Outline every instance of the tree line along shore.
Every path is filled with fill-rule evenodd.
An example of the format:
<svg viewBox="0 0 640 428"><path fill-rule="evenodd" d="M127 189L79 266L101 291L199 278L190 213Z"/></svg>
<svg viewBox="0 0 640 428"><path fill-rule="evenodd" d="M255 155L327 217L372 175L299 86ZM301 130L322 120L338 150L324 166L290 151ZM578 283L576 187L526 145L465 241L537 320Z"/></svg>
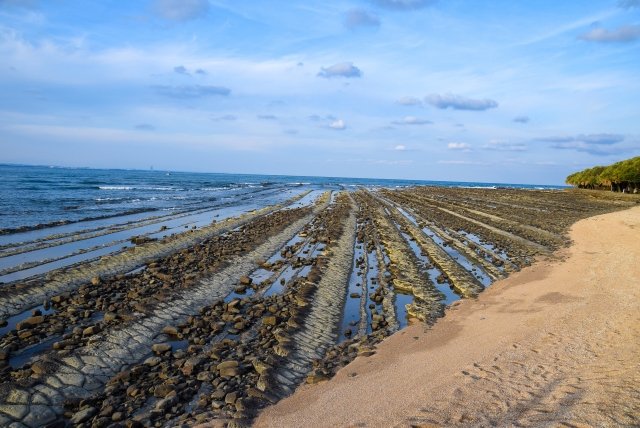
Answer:
<svg viewBox="0 0 640 428"><path fill-rule="evenodd" d="M640 155L633 158L614 163L608 166L597 166L573 173L566 178L566 183L580 188L602 190L610 190L614 192L632 193L636 194L640 192Z"/></svg>

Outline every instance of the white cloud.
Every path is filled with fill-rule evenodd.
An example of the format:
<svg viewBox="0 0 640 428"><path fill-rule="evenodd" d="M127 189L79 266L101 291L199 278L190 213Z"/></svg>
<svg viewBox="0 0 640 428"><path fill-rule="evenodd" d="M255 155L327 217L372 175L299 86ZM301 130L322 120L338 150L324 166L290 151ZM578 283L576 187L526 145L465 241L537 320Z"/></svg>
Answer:
<svg viewBox="0 0 640 428"><path fill-rule="evenodd" d="M422 105L422 101L419 99L415 97L409 96L405 96L400 98L396 101L397 104L405 106L417 106Z"/></svg>
<svg viewBox="0 0 640 428"><path fill-rule="evenodd" d="M522 143L512 143L505 141L494 140L481 147L486 150L499 151L506 151L521 152L527 150L526 144Z"/></svg>
<svg viewBox="0 0 640 428"><path fill-rule="evenodd" d="M469 151L471 150L471 146L467 143L457 142L452 142L448 143L447 148L451 150Z"/></svg>
<svg viewBox="0 0 640 428"><path fill-rule="evenodd" d="M442 109L451 108L457 110L465 110L482 111L497 107L498 103L491 99L476 99L466 98L459 95L450 94L440 95L435 93L425 97L425 101L437 108Z"/></svg>
<svg viewBox="0 0 640 428"><path fill-rule="evenodd" d="M407 149L405 145L396 145L394 148L394 150L399 151L406 151Z"/></svg>
<svg viewBox="0 0 640 428"><path fill-rule="evenodd" d="M394 121L391 123L398 125L419 125L432 124L432 122L426 119L419 118L414 116L407 116L402 119L398 121Z"/></svg>
<svg viewBox="0 0 640 428"><path fill-rule="evenodd" d="M158 94L172 98L185 99L200 98L210 96L228 96L231 91L230 89L223 87L207 85L183 85L179 86L157 85L153 87L157 92Z"/></svg>
<svg viewBox="0 0 640 428"><path fill-rule="evenodd" d="M154 8L156 13L162 18L173 21L186 21L196 19L205 15L206 15L209 9L209 4L208 0L155 0Z"/></svg>
<svg viewBox="0 0 640 428"><path fill-rule="evenodd" d="M319 77L328 78L340 77L351 78L358 78L362 76L362 72L358 67L354 66L352 62L341 62L328 67L322 67L320 72L318 74Z"/></svg>
<svg viewBox="0 0 640 428"><path fill-rule="evenodd" d="M561 143L579 142L587 144L606 145L615 144L624 141L625 137L619 134L601 133L599 134L582 134L574 136L554 136L537 138L536 140L544 142Z"/></svg>
<svg viewBox="0 0 640 428"><path fill-rule="evenodd" d="M640 25L626 25L613 30L609 30L601 28L596 28L580 36L579 38L586 41L599 42L631 42L640 39Z"/></svg>
<svg viewBox="0 0 640 428"><path fill-rule="evenodd" d="M332 121L328 126L329 128L337 130L342 130L346 129L346 125L344 121L345 120L339 119L338 120Z"/></svg>

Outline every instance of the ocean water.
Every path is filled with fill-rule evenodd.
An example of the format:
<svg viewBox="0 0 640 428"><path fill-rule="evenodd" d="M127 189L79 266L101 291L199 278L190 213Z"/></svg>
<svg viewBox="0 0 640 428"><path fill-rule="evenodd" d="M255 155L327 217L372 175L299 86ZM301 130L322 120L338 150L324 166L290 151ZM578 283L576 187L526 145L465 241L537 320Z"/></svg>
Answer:
<svg viewBox="0 0 640 428"><path fill-rule="evenodd" d="M397 187L416 185L535 188L553 189L558 187L499 183L482 183L354 178L203 173L103 169L66 168L39 166L0 165L0 233L16 232L38 226L77 222L126 216L140 218L172 211L182 211L208 208L236 198L257 196L295 188L328 189L347 189L359 186L374 186Z"/></svg>

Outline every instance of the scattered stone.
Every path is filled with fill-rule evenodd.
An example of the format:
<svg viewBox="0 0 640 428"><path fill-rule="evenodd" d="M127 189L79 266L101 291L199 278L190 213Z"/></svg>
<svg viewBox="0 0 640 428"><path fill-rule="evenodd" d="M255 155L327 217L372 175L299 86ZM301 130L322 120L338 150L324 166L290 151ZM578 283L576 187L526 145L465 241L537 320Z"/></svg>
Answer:
<svg viewBox="0 0 640 428"><path fill-rule="evenodd" d="M175 391L174 387L172 385L166 384L160 384L154 388L153 393L154 396L160 398L164 398L168 396L170 394Z"/></svg>
<svg viewBox="0 0 640 428"><path fill-rule="evenodd" d="M161 354L171 350L172 349L172 345L168 343L161 343L157 344L152 345L152 351L157 354Z"/></svg>
<svg viewBox="0 0 640 428"><path fill-rule="evenodd" d="M75 413L69 421L73 424L79 424L87 421L97 413L96 409L92 407L87 407Z"/></svg>
<svg viewBox="0 0 640 428"><path fill-rule="evenodd" d="M176 335L177 337L179 333L177 328L173 326L165 326L162 330L163 333L167 335L175 337Z"/></svg>
<svg viewBox="0 0 640 428"><path fill-rule="evenodd" d="M34 316L26 319L18 323L17 322L16 329L18 330L22 330L32 328L44 322L44 316L40 315L38 316Z"/></svg>
<svg viewBox="0 0 640 428"><path fill-rule="evenodd" d="M227 393L225 397L225 403L230 404L234 404L236 401L237 397L237 393L235 392L229 392L231 393Z"/></svg>
<svg viewBox="0 0 640 428"><path fill-rule="evenodd" d="M148 366L153 367L161 363L162 362L162 358L157 356L153 356L148 358L144 361L144 364Z"/></svg>

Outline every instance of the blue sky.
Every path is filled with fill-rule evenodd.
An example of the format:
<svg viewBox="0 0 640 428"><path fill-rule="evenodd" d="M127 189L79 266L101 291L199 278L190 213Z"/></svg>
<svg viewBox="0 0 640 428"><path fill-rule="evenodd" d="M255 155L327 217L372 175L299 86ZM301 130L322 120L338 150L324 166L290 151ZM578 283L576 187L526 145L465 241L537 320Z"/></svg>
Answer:
<svg viewBox="0 0 640 428"><path fill-rule="evenodd" d="M80 166L205 171L559 184L571 171L595 164L605 164L640 154L640 0L537 2L428 0L298 1L167 0L133 1L0 0L0 162Z"/></svg>

